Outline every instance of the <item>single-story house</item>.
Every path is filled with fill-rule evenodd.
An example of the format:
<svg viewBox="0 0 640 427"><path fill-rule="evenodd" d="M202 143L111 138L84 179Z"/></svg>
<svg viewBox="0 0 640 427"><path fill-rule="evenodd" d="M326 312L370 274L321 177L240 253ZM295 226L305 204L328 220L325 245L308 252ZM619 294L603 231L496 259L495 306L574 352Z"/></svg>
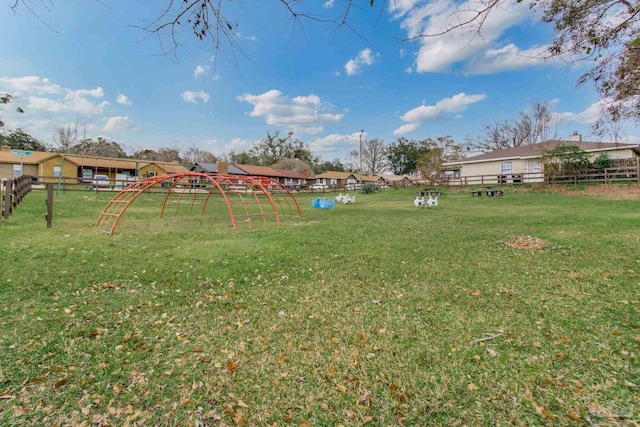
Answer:
<svg viewBox="0 0 640 427"><path fill-rule="evenodd" d="M386 178L382 175L375 175L369 176L356 174L354 175L358 178L365 184L369 183L374 184L382 188L386 188L388 186Z"/></svg>
<svg viewBox="0 0 640 427"><path fill-rule="evenodd" d="M197 173L213 174L217 174L219 173L227 175L235 175L244 176L248 175L248 173L232 164L224 162L220 162L216 163L197 163L190 169Z"/></svg>
<svg viewBox="0 0 640 427"><path fill-rule="evenodd" d="M394 188L403 187L415 186L417 183L417 178L410 176L406 174L402 175L382 174L386 181L389 186Z"/></svg>
<svg viewBox="0 0 640 427"><path fill-rule="evenodd" d="M544 174L542 158L544 152L565 145L574 145L591 155L592 159L606 152L612 160L627 159L635 159L633 148L639 145L604 142L583 141L579 138L572 140L551 140L539 143L512 148L501 149L456 161L443 163L443 169L447 171L447 175L442 175L442 179L453 185L518 183L527 182L543 182Z"/></svg>
<svg viewBox="0 0 640 427"><path fill-rule="evenodd" d="M85 156L52 152L33 151L30 155L21 156L11 153L11 147L3 146L0 152L0 179L5 178L9 179L23 175L29 175L39 182L57 182L59 178L65 183L90 183L95 175L107 175L112 185L123 186L138 179L149 176L173 173L185 173L190 171L175 162L151 162L147 160Z"/></svg>
<svg viewBox="0 0 640 427"><path fill-rule="evenodd" d="M72 161L68 161L64 162L62 156L58 153L33 151L28 155L21 156L11 153L10 147L6 146L0 150L0 179L12 179L24 175L35 177L45 177L41 182L55 182L59 177L77 179L77 173L78 165Z"/></svg>
<svg viewBox="0 0 640 427"><path fill-rule="evenodd" d="M288 187L293 188L301 188L305 186L307 182L310 178L309 176L297 171L293 170L288 170L278 169L278 171L285 175L283 184Z"/></svg>
<svg viewBox="0 0 640 427"><path fill-rule="evenodd" d="M355 188L359 181L359 177L356 176L356 174L349 172L326 171L320 174L314 176L315 184L323 185L332 188L346 188L352 186Z"/></svg>
<svg viewBox="0 0 640 427"><path fill-rule="evenodd" d="M284 183L286 176L282 171L277 170L273 168L266 166L259 166L240 164L235 164L236 167L244 171L247 175L265 177L273 179L279 182Z"/></svg>

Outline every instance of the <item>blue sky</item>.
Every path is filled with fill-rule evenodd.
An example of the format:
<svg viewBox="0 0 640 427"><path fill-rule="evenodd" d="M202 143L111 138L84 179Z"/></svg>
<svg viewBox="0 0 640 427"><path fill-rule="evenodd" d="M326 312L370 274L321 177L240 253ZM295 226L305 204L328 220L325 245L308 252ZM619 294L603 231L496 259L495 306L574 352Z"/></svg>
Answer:
<svg viewBox="0 0 640 427"><path fill-rule="evenodd" d="M284 136L290 131L325 160L345 159L348 152L358 148L361 128L365 130L365 138L379 138L390 144L401 136L415 140L451 135L457 143L482 131L482 126L515 115L535 101L552 102L557 116L557 137L564 139L577 130L589 141L590 126L597 117L598 97L589 84L576 89L576 78L585 70L558 59L542 60L552 36L551 28L542 24L525 2L505 7L490 16L480 37L472 31L408 42L400 41L423 31L432 31L449 23L452 1L390 0L385 7L370 8L366 0L349 15L353 31L311 21L296 23L277 0L249 0L223 3L237 25L233 38L246 54L235 53L226 46L217 51L209 42L199 42L188 31L178 36L183 45L174 53L162 55L161 40L137 27L156 18L168 1L132 0L57 0L50 2L29 2L38 13L37 18L21 5L15 15L6 4L0 12L0 92L12 93L26 113L18 115L13 107L4 107L0 113L8 128L20 128L52 145L56 129L78 120L87 137L103 136L119 143L130 153L147 148L195 146L218 155L247 150L269 132L279 130ZM340 0L319 0L305 4L302 10L333 17L342 9ZM638 127L626 126L624 142L640 143Z"/></svg>

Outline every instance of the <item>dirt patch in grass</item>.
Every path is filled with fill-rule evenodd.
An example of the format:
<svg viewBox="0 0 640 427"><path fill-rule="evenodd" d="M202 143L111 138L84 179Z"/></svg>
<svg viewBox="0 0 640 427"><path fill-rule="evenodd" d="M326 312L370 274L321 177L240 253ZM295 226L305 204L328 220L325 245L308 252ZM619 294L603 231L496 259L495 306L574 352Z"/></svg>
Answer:
<svg viewBox="0 0 640 427"><path fill-rule="evenodd" d="M588 195L597 196L609 199L626 200L640 200L640 184L603 184L599 185L574 186L572 185L553 185L549 186L543 185L538 185L527 188L518 189L517 193L525 193L529 191L551 191L565 195Z"/></svg>
<svg viewBox="0 0 640 427"><path fill-rule="evenodd" d="M506 243L510 247L520 249L541 249L547 246L545 241L539 238L532 236L514 236Z"/></svg>

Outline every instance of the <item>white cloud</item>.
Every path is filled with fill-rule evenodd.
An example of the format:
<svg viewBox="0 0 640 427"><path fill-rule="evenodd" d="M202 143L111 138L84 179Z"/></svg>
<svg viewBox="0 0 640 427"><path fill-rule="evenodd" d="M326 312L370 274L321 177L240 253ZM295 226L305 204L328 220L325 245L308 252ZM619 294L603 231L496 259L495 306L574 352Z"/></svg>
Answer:
<svg viewBox="0 0 640 427"><path fill-rule="evenodd" d="M69 113L92 114L101 114L110 103L106 101L96 104L82 96L82 91L69 92L63 99L54 99L30 96L26 97L26 108L30 110L37 110L52 113Z"/></svg>
<svg viewBox="0 0 640 427"><path fill-rule="evenodd" d="M6 91L18 96L25 94L36 94L40 95L45 94L55 94L64 93L66 90L59 86L54 84L48 79L35 76L23 76L25 77L12 78L0 77L0 87L7 87Z"/></svg>
<svg viewBox="0 0 640 427"><path fill-rule="evenodd" d="M88 96L96 98L100 98L104 97L104 92L102 88L100 87L96 87L98 88L90 89L82 89L68 92L67 97L86 97Z"/></svg>
<svg viewBox="0 0 640 427"><path fill-rule="evenodd" d="M114 117L109 117L102 129L102 131L107 132L118 132L132 130L136 130L140 129L140 125L130 120L128 116L112 116Z"/></svg>
<svg viewBox="0 0 640 427"><path fill-rule="evenodd" d="M422 123L430 122L436 120L446 113L459 113L466 110L468 106L486 99L486 95L482 94L468 95L462 92L451 97L442 99L434 105L422 105L413 109L408 111L400 117L403 121L408 123L403 125L394 131L394 136L403 135L411 132L419 128ZM454 117L458 118L461 116L457 114Z"/></svg>
<svg viewBox="0 0 640 427"><path fill-rule="evenodd" d="M482 94L468 95L463 92L458 94L457 94L452 97L443 99L436 104L436 108L444 112L457 113L461 112L467 109L469 105L476 103L485 99L486 95Z"/></svg>
<svg viewBox="0 0 640 427"><path fill-rule="evenodd" d="M545 48L538 46L522 50L511 43L499 48L500 40L505 31L535 17L537 12L528 7L530 1L507 0L500 3L500 7L493 8L483 20L477 19L471 24L455 28L459 23L474 19L478 11L487 7L483 0L467 0L460 3L451 1L431 2L411 0L397 0L390 3L389 13L396 19L401 20L400 25L407 33L407 38L418 37L423 34L439 34L448 29L453 29L448 34L434 37L422 37L418 39L420 45L414 66L415 71L420 73L429 72L448 72L454 64L469 62L466 73L471 74L485 74L520 68L540 63L539 53ZM482 21L482 30L476 27Z"/></svg>
<svg viewBox="0 0 640 427"><path fill-rule="evenodd" d="M256 95L246 93L236 97L239 101L248 103L254 106L253 110L248 114L252 117L262 117L267 124L304 134L313 134L322 132L326 124L337 123L343 118L343 114L332 114L333 105L323 101L316 95L300 96L292 98L283 95L280 91L273 89L262 94Z"/></svg>
<svg viewBox="0 0 640 427"><path fill-rule="evenodd" d="M126 95L119 93L116 99L116 102L119 104L124 105L128 105L128 106L132 105L131 101L129 99Z"/></svg>
<svg viewBox="0 0 640 427"><path fill-rule="evenodd" d="M607 102L606 100L602 100L592 104L583 111L578 113L564 112L566 113L558 113L557 116L561 121L565 122L575 122L583 124L591 124L595 123L598 119L601 113Z"/></svg>
<svg viewBox="0 0 640 427"><path fill-rule="evenodd" d="M234 138L226 144L220 144L220 141L216 139L211 139L205 140L201 143L207 147L207 151L211 152L217 156L223 156L229 154L232 150L236 153L245 151L249 151L253 145L257 141L253 141L248 139L238 138Z"/></svg>
<svg viewBox="0 0 640 427"><path fill-rule="evenodd" d="M245 36L240 33L242 32L237 31L235 35L237 39L243 40L256 41L258 37L254 36Z"/></svg>
<svg viewBox="0 0 640 427"><path fill-rule="evenodd" d="M328 0L323 4L323 8L332 8L334 5L335 0Z"/></svg>
<svg viewBox="0 0 640 427"><path fill-rule="evenodd" d="M208 71L210 67L208 66L197 65L194 71L194 78L197 78L203 75Z"/></svg>
<svg viewBox="0 0 640 427"><path fill-rule="evenodd" d="M509 44L499 49L488 49L483 53L471 59L467 65L466 69L466 73L479 75L484 74L491 74L511 70L517 70L526 68L532 66L538 66L553 62L559 62L558 58L551 60L546 59L549 53L549 46L536 46L525 50L521 50L513 44Z"/></svg>
<svg viewBox="0 0 640 427"><path fill-rule="evenodd" d="M370 48L366 48L361 51L358 54L355 59L350 59L344 66L346 72L348 76L358 75L361 74L361 68L364 66L368 66L374 63L375 58L379 57L379 54L374 55Z"/></svg>
<svg viewBox="0 0 640 427"><path fill-rule="evenodd" d="M360 136L360 132L356 132L351 134L331 134L327 136L319 138L314 141L309 142L309 148L313 153L328 154L339 152L346 153L351 150L359 147ZM367 134L365 133L362 135L366 138Z"/></svg>
<svg viewBox="0 0 640 427"><path fill-rule="evenodd" d="M411 124L406 124L399 127L398 129L394 130L393 134L396 136L404 135L413 131L419 128L420 126L419 124L415 123L409 123Z"/></svg>
<svg viewBox="0 0 640 427"><path fill-rule="evenodd" d="M201 90L196 92L190 91L184 91L181 95L182 99L187 102L196 103L197 103L199 98L202 102L206 103L208 102L210 98L209 94Z"/></svg>
<svg viewBox="0 0 640 427"><path fill-rule="evenodd" d="M431 121L439 117L441 111L435 106L421 105L405 113L401 118L404 122L412 122L421 123Z"/></svg>

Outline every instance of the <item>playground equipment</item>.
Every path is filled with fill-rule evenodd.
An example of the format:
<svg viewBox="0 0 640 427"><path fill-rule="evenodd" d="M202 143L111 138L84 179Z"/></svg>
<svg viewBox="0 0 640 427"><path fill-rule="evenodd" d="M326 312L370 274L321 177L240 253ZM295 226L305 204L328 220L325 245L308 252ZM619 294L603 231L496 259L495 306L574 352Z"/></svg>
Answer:
<svg viewBox="0 0 640 427"><path fill-rule="evenodd" d="M350 197L348 194L342 198L342 203L344 204L355 203L355 195Z"/></svg>
<svg viewBox="0 0 640 427"><path fill-rule="evenodd" d="M354 203L355 201L355 195L350 197L348 193L345 195L344 195L341 193L333 199L336 202L341 202L344 204Z"/></svg>
<svg viewBox="0 0 640 427"><path fill-rule="evenodd" d="M429 208L434 206L438 206L438 195L441 193L435 193L435 199L432 195L432 191L427 193L428 198L429 199L425 200L425 192L418 192L413 202L415 207L424 207L425 205Z"/></svg>
<svg viewBox="0 0 640 427"><path fill-rule="evenodd" d="M332 201L325 197L324 199L318 198L314 199L312 202L312 206L313 208L326 209L330 209L334 207L336 203L334 199L334 201Z"/></svg>
<svg viewBox="0 0 640 427"><path fill-rule="evenodd" d="M185 208L191 212L198 207L203 216L210 200L217 202L216 206L226 206L233 230L236 231L240 218L251 227L256 222L266 227L270 221L280 224L281 214L302 215L300 208L294 196L283 184L270 178L251 176L219 175L210 175L202 173L183 173L154 176L132 184L116 194L103 210L96 223L95 227L111 236L127 208L144 193L164 195L160 214L162 218L170 200L176 211Z"/></svg>

